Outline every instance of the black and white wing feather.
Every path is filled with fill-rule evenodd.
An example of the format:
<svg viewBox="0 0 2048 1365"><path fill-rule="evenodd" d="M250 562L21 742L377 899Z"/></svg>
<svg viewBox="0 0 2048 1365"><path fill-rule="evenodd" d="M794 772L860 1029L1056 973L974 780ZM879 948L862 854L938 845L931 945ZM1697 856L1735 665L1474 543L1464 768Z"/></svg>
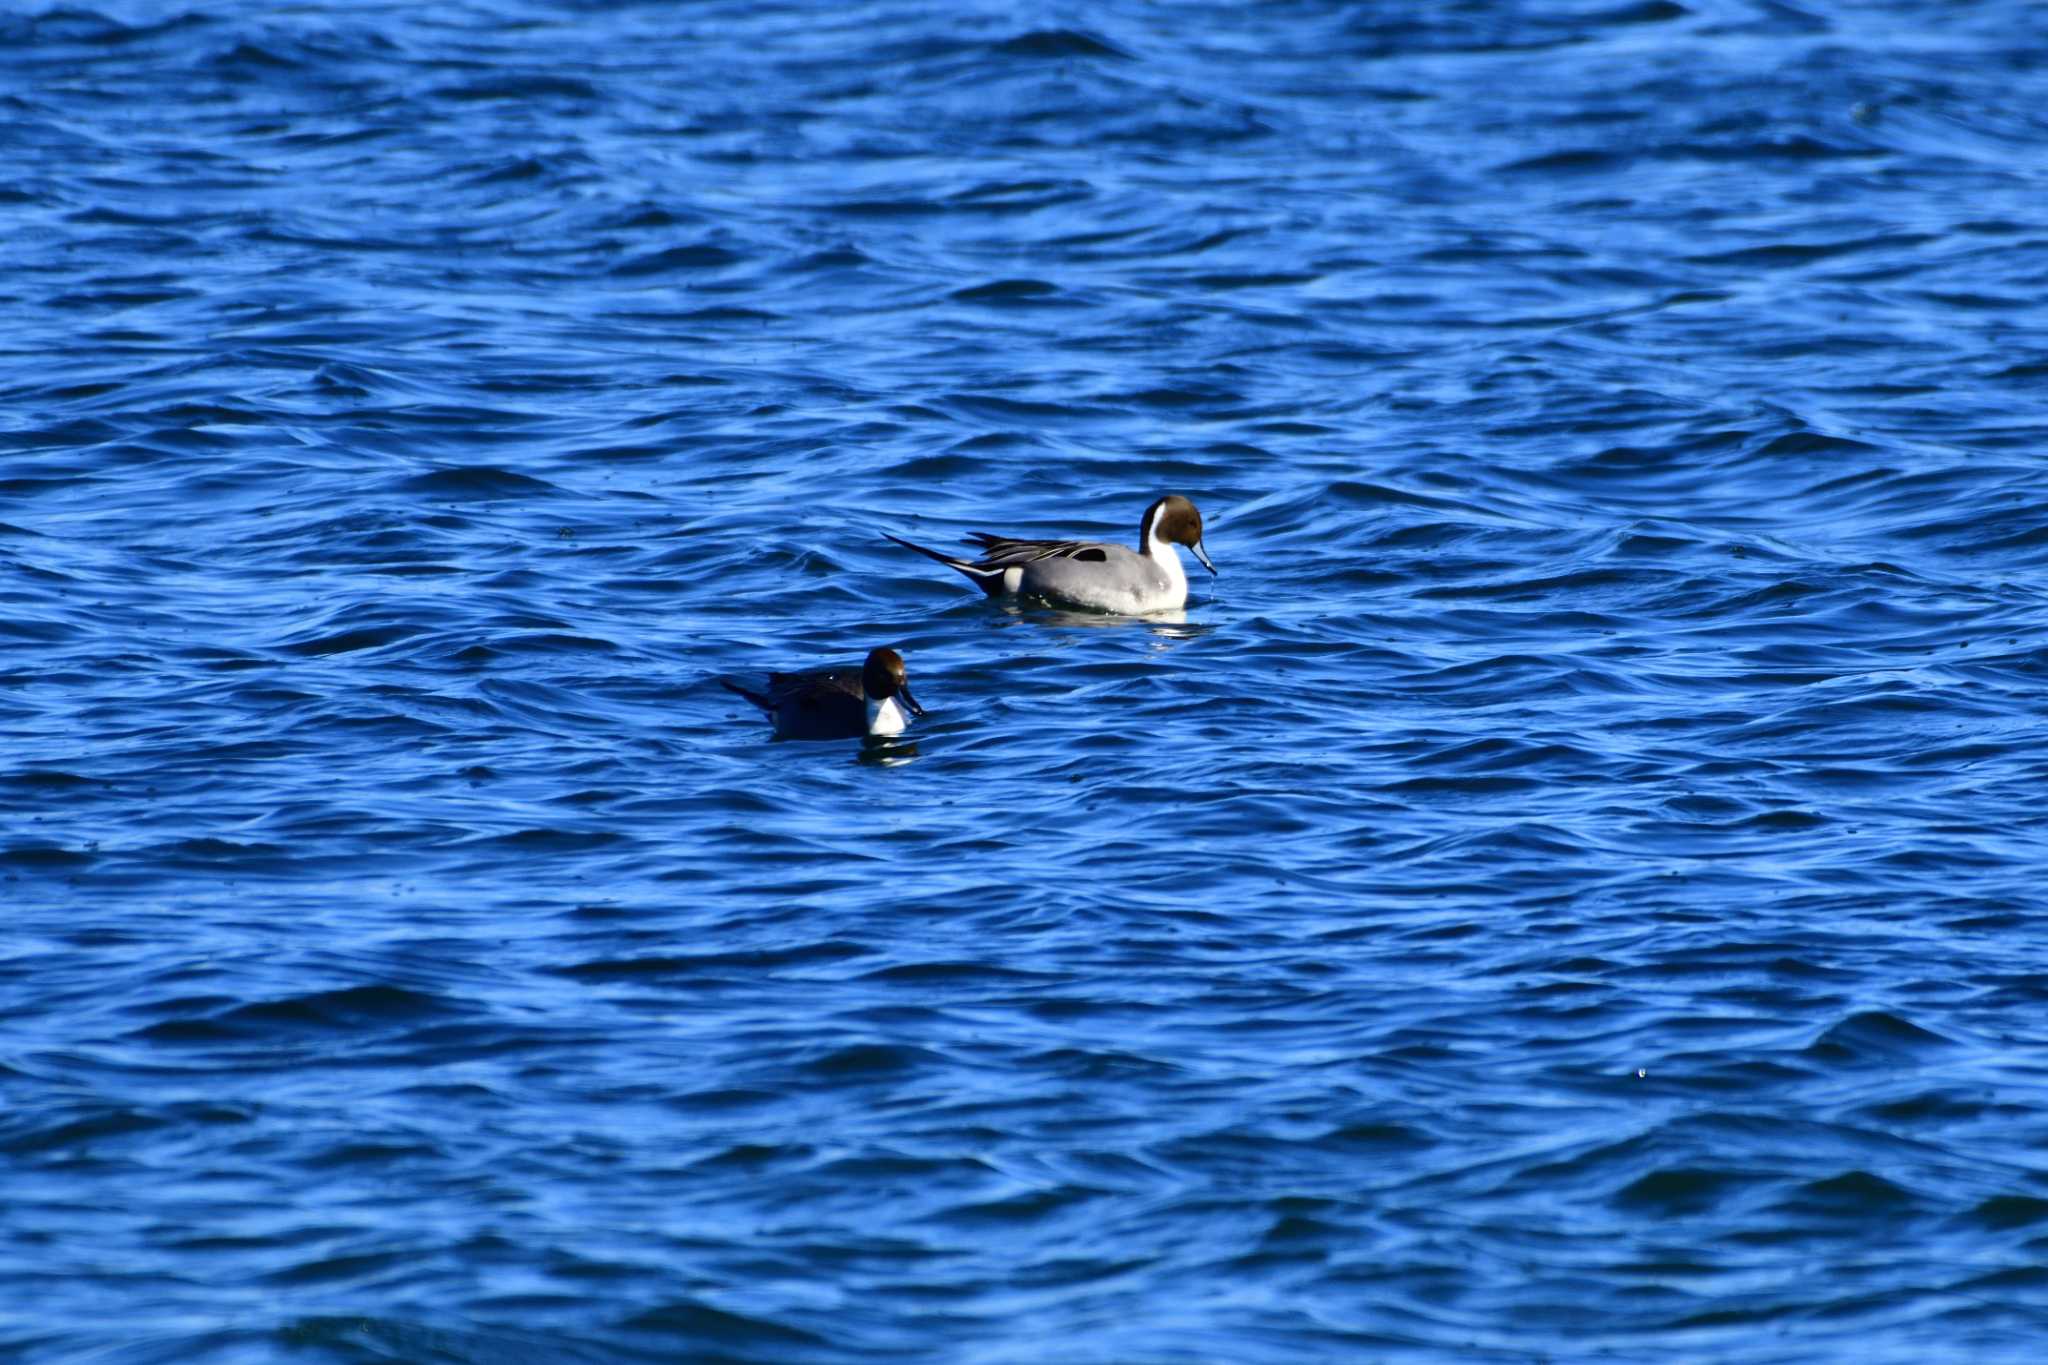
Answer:
<svg viewBox="0 0 2048 1365"><path fill-rule="evenodd" d="M1030 565L1050 559L1106 560L1109 552L1102 544L1088 542L1023 540L979 533L966 538L980 550L980 555L973 559L948 554L884 533L887 539L946 565L963 574L990 596L1005 592L1007 581Z"/></svg>
<svg viewBox="0 0 2048 1365"><path fill-rule="evenodd" d="M990 568L1010 568L1052 559L1069 559L1100 562L1108 558L1101 543L1070 541L1017 539L984 533L972 533L964 539L980 548L979 566Z"/></svg>

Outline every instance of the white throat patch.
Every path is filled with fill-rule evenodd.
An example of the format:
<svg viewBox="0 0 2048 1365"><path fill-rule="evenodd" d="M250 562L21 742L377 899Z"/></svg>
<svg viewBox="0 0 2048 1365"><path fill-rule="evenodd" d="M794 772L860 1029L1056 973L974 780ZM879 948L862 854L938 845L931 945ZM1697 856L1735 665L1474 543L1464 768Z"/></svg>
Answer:
<svg viewBox="0 0 2048 1365"><path fill-rule="evenodd" d="M893 696L879 701L871 699L866 702L867 724L867 733L871 735L892 735L901 733L907 726L907 719Z"/></svg>

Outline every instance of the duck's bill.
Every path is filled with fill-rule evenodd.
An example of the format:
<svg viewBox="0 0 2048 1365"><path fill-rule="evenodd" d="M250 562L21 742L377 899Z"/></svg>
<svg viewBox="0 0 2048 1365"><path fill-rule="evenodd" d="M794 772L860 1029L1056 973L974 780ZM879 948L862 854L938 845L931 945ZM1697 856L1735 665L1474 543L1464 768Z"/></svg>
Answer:
<svg viewBox="0 0 2048 1365"><path fill-rule="evenodd" d="M1201 545L1198 541L1192 548L1197 557L1203 565L1213 576L1217 576L1218 572Z"/></svg>
<svg viewBox="0 0 2048 1365"><path fill-rule="evenodd" d="M922 717L925 713L925 709L919 704L906 684L898 688L898 693L912 714Z"/></svg>

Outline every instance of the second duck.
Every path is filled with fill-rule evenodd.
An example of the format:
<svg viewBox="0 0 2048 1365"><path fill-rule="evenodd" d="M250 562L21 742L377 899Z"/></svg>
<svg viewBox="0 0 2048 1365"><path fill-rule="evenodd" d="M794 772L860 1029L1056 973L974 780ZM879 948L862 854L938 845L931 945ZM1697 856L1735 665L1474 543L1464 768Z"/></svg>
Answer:
<svg viewBox="0 0 2048 1365"><path fill-rule="evenodd" d="M872 649L860 669L843 668L792 674L770 673L766 695L722 679L722 685L764 710L773 721L777 738L814 740L896 735L909 723L897 699L913 714L924 715L924 710L910 693L903 659L893 648Z"/></svg>

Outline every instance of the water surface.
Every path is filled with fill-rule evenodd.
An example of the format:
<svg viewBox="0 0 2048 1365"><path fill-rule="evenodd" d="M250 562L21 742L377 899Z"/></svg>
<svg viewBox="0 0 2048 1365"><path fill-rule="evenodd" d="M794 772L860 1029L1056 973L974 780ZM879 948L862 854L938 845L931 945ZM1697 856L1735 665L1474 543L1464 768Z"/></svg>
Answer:
<svg viewBox="0 0 2048 1365"><path fill-rule="evenodd" d="M0 1352L25 1362L1023 1362L2033 1359L2048 1321L2047 759L2048 481L2040 455L2048 364L2048 25L2025 3L1675 3L950 6L254 5L47 8L0 22L0 1197ZM1134 622L1001 607L879 533L950 545L968 531L1133 538L1145 504L1173 490L1202 506L1218 568L1177 618ZM855 660L876 643L902 648L929 718L891 748L779 743L720 679Z"/></svg>

